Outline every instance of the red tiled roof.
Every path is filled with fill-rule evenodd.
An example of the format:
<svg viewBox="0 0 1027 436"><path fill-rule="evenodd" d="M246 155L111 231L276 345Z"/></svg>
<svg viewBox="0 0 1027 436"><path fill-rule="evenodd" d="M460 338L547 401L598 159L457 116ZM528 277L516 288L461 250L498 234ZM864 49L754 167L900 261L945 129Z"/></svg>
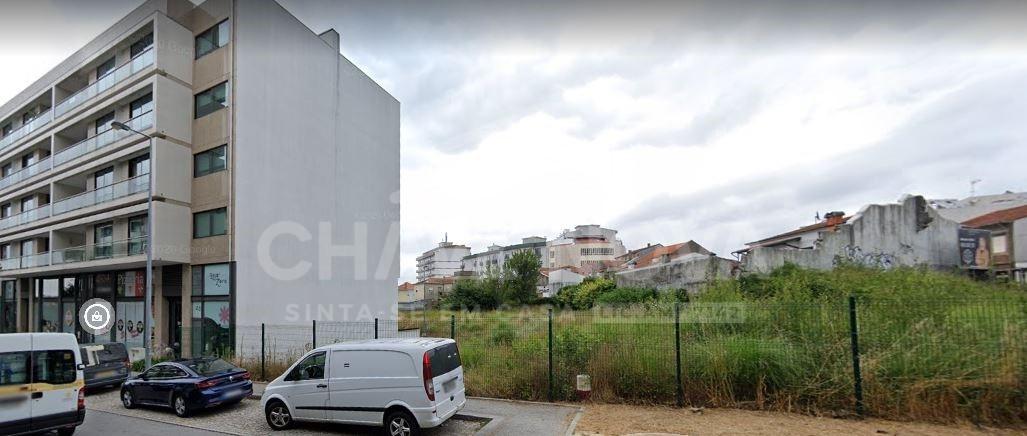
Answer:
<svg viewBox="0 0 1027 436"><path fill-rule="evenodd" d="M651 252L639 258L635 263L635 267L642 267L650 265L654 260L666 255L672 256L676 254L684 248L691 248L685 253L694 253L709 254L709 251L694 241L689 241L667 246L662 246L655 249Z"/></svg>
<svg viewBox="0 0 1027 436"><path fill-rule="evenodd" d="M962 224L968 227L972 227L976 228L1015 221L1019 219L1027 217L1027 205L1001 210L982 215L964 222Z"/></svg>
<svg viewBox="0 0 1027 436"><path fill-rule="evenodd" d="M402 283L404 284L399 285L398 290L401 291L406 291L413 290L414 288L414 284L407 282Z"/></svg>
<svg viewBox="0 0 1027 436"><path fill-rule="evenodd" d="M761 245L765 243L794 236L796 236L810 232L828 228L847 222L852 216L846 216L838 220L841 222L833 222L826 220L791 231L752 242L746 243L751 247Z"/></svg>

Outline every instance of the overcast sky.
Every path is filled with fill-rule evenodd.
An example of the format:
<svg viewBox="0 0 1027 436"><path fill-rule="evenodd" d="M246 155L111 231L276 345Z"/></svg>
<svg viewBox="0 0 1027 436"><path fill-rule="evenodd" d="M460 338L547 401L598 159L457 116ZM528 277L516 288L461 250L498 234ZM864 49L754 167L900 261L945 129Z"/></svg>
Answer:
<svg viewBox="0 0 1027 436"><path fill-rule="evenodd" d="M1027 10L1024 2L902 2L898 5L861 2L647 2L399 2L283 0L283 5L316 32L334 27L341 34L342 52L402 102L402 280L414 280L415 257L449 234L449 239L479 251L491 243L510 244L532 235L555 237L561 229L591 222L617 229L629 249L650 242L673 243L693 239L723 256L753 240L812 222L815 214L838 209L852 214L866 203L893 202L906 192L936 197L964 197L977 177L979 194L1027 190ZM108 0L82 1L33 1L16 15L0 13L0 101L6 101L141 2Z"/></svg>

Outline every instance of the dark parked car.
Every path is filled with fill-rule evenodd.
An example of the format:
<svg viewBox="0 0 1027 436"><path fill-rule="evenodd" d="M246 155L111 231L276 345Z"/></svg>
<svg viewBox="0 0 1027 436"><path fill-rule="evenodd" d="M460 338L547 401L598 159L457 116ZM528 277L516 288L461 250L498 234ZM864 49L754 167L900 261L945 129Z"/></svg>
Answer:
<svg viewBox="0 0 1027 436"><path fill-rule="evenodd" d="M198 358L194 359L184 359L156 364L137 376L124 383L121 392L123 406L130 409L137 406L146 405L169 407L180 417L185 417L197 410L218 406L237 403L252 394L252 385L249 372L223 360L215 358Z"/></svg>
<svg viewBox="0 0 1027 436"><path fill-rule="evenodd" d="M104 386L119 386L130 377L131 365L125 345L120 343L105 343L101 344L80 344L80 351L84 366L85 388L92 389Z"/></svg>

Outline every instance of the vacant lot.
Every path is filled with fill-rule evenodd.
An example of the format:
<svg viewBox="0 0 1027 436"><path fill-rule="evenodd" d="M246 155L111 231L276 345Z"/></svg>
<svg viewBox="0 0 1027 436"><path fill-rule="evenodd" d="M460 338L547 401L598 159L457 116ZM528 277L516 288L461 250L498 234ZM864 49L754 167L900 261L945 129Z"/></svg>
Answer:
<svg viewBox="0 0 1027 436"><path fill-rule="evenodd" d="M692 412L688 409L678 409L666 407L648 407L617 405L593 405L586 407L585 412L577 427L576 434L581 436L604 435L621 435L637 433L664 433L688 435L755 435L778 434L811 435L913 435L936 436L979 434L1008 435L1023 435L1025 429L1000 429L969 426L947 426L918 423L908 423L871 419L863 420L827 418L785 413L748 411L729 409L706 409L699 413Z"/></svg>

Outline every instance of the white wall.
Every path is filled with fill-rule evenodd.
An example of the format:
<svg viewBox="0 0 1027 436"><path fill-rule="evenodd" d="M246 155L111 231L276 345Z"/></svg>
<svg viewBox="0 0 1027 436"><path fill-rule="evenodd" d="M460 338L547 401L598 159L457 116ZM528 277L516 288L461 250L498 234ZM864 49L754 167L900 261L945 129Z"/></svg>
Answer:
<svg viewBox="0 0 1027 436"><path fill-rule="evenodd" d="M394 317L397 300L396 285L399 272L399 103L304 25L271 0L238 0L235 15L236 76L234 85L235 123L235 204L236 310L237 324L309 324L310 319L344 321ZM284 225L309 231L309 241L285 234L272 241L270 258L280 268L307 267L306 273L287 279L264 268L258 260L258 241L274 225ZM340 257L320 266L318 246L354 244L359 228L366 228L366 249L351 257ZM319 222L329 224L330 236L319 232Z"/></svg>

